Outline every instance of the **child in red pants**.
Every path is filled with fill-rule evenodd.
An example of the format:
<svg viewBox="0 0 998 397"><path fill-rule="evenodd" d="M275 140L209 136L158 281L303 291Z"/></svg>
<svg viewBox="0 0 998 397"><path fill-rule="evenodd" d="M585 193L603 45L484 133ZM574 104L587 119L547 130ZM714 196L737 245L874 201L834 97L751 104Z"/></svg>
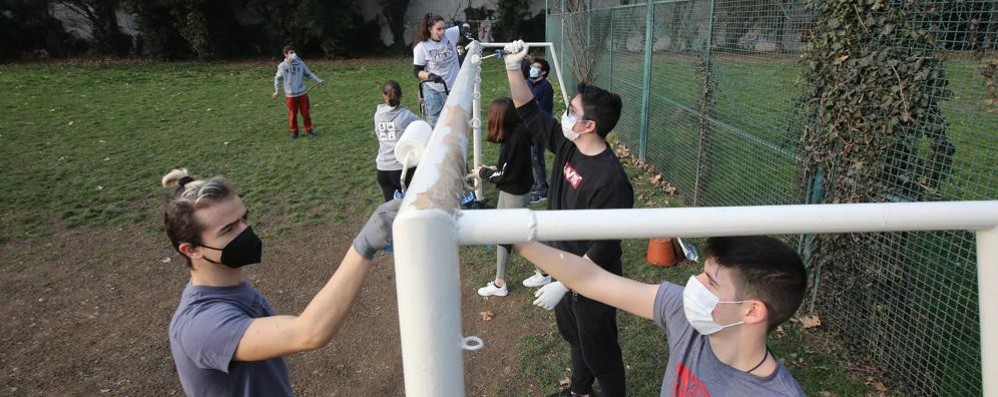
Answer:
<svg viewBox="0 0 998 397"><path fill-rule="evenodd" d="M297 138L299 134L297 115L301 113L306 133L311 137L316 137L309 113L309 99L304 77L308 77L319 84L325 83L322 79L318 78L296 54L294 47L289 45L283 48L285 59L278 67L274 79L274 91L272 98L276 99L283 80L283 85L289 117L289 123L292 139Z"/></svg>

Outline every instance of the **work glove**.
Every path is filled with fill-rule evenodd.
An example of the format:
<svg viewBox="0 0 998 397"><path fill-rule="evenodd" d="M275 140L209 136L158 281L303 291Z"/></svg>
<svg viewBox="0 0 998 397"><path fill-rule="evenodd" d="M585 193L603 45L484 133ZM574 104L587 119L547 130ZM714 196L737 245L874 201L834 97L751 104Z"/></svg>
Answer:
<svg viewBox="0 0 998 397"><path fill-rule="evenodd" d="M521 40L515 40L505 46L503 51L506 53L504 60L507 70L521 70L522 61L530 48Z"/></svg>
<svg viewBox="0 0 998 397"><path fill-rule="evenodd" d="M568 290L561 282L556 281L545 285L537 290L534 295L537 299L532 303L536 306L542 307L547 310L552 310L561 300Z"/></svg>
<svg viewBox="0 0 998 397"><path fill-rule="evenodd" d="M371 260L376 252L382 250L391 245L392 239L392 224L399 210L402 200L400 199L395 199L381 205L376 209L360 232L353 241L353 246L356 252L366 259Z"/></svg>
<svg viewBox="0 0 998 397"><path fill-rule="evenodd" d="M429 73L427 77L427 80L429 80L435 83L444 83L444 79L440 76L433 73Z"/></svg>

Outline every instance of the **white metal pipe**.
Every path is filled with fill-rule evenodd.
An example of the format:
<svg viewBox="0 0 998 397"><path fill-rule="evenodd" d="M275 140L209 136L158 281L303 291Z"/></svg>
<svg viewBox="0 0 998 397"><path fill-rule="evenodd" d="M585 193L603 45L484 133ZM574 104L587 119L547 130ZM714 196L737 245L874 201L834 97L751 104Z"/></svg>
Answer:
<svg viewBox="0 0 998 397"><path fill-rule="evenodd" d="M953 202L843 204L639 209L534 211L528 209L464 211L458 219L459 243L465 245L535 241L649 238L663 236L686 237L780 234L936 230L981 230L998 226L998 201L962 201Z"/></svg>
<svg viewBox="0 0 998 397"><path fill-rule="evenodd" d="M472 62L476 72L474 79L472 103L472 117L473 139L473 164L476 166L483 165L482 161L481 110L481 60L479 57L476 62ZM475 189L475 197L476 201L480 201L484 200L484 183L477 183Z"/></svg>
<svg viewBox="0 0 998 397"><path fill-rule="evenodd" d="M979 286L980 335L982 363L982 390L984 396L998 396L998 340L995 339L998 334L998 312L995 308L995 302L998 302L998 227L989 229L977 231L978 280Z"/></svg>
<svg viewBox="0 0 998 397"><path fill-rule="evenodd" d="M552 57L552 61L555 68L557 80L561 91L566 108L568 108L570 102L567 93L567 89L564 84L562 74L558 60L557 53L553 43L549 42L527 42L526 45L530 47L542 47L550 49ZM483 48L504 48L507 43L498 43L495 42L491 43L481 43Z"/></svg>
<svg viewBox="0 0 998 397"><path fill-rule="evenodd" d="M397 294L405 387L407 396L432 397L464 396L464 379L462 349L466 347L461 331L459 270L455 220L463 187L467 147L468 120L472 112L471 99L476 72L470 62L466 62L460 70L407 192L393 226ZM478 56L481 47L472 42L468 56Z"/></svg>

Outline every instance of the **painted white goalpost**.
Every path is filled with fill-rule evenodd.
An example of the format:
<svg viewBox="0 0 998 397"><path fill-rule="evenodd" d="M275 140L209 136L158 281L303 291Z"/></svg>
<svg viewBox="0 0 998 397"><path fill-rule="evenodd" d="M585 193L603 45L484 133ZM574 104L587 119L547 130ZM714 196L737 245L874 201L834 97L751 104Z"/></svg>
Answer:
<svg viewBox="0 0 998 397"><path fill-rule="evenodd" d="M473 161L480 165L480 118L481 47L498 47L504 44L473 42L435 129L428 141L393 228L398 305L406 395L422 397L463 396L465 391L462 351L482 348L481 339L462 336L460 307L461 291L458 262L458 245L587 239L634 239L666 236L687 237L819 233L960 230L976 231L980 312L983 396L998 396L998 312L990 305L998 301L998 201L723 207L556 211L533 211L528 209L460 211L459 202L465 190L468 126L473 127L475 146ZM533 47L551 43L529 43Z"/></svg>

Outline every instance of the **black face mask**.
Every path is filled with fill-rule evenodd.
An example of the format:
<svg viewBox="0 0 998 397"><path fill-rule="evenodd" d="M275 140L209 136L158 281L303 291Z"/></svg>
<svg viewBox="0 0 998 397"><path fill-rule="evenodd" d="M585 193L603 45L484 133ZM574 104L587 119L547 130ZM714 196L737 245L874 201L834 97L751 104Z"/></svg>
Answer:
<svg viewBox="0 0 998 397"><path fill-rule="evenodd" d="M262 254L262 242L257 235L253 232L251 227L248 227L222 249L202 245L203 247L222 252L220 263L205 257L205 260L215 264L221 264L231 268L238 268L246 265L260 263Z"/></svg>

